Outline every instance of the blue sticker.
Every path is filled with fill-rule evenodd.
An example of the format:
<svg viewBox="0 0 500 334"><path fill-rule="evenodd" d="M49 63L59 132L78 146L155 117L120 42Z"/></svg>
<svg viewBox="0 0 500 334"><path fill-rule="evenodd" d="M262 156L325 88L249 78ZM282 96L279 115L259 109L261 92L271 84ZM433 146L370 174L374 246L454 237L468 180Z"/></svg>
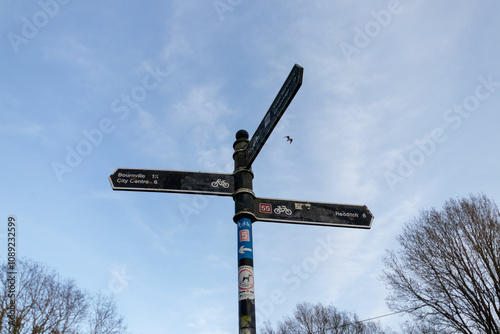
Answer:
<svg viewBox="0 0 500 334"><path fill-rule="evenodd" d="M248 258L253 260L252 232L252 224L250 219L246 218L242 218L237 222L238 228L238 259Z"/></svg>

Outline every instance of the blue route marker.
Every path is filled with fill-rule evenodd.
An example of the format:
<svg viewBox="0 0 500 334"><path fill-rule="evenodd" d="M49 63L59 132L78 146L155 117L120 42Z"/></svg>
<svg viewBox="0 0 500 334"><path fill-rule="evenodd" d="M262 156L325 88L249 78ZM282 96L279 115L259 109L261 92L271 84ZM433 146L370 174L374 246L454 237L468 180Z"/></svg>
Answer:
<svg viewBox="0 0 500 334"><path fill-rule="evenodd" d="M238 260L246 258L253 260L252 223L249 218L242 218L237 223L238 229L237 227L238 235Z"/></svg>

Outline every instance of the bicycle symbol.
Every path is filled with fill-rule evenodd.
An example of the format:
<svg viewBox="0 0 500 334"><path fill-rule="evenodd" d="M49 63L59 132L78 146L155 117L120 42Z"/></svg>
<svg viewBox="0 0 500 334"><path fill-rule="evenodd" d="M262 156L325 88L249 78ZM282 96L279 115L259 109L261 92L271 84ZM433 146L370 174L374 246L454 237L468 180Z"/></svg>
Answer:
<svg viewBox="0 0 500 334"><path fill-rule="evenodd" d="M211 185L211 186L216 188L220 186L224 188L228 188L229 187L229 183L226 181L221 179L217 179L217 180L212 182Z"/></svg>
<svg viewBox="0 0 500 334"><path fill-rule="evenodd" d="M288 208L284 205L280 205L282 206L278 206L274 209L274 213L277 214L281 214L283 212L288 215L290 215L292 214L292 210Z"/></svg>

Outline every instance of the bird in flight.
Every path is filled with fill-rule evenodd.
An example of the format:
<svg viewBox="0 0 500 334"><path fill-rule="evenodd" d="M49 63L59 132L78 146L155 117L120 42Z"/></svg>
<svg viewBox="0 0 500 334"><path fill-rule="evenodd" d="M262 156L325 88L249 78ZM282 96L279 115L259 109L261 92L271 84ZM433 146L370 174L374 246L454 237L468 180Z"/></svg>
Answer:
<svg viewBox="0 0 500 334"><path fill-rule="evenodd" d="M289 136L285 136L286 140L287 138L287 141L291 142L289 143L291 144L293 140L294 139Z"/></svg>

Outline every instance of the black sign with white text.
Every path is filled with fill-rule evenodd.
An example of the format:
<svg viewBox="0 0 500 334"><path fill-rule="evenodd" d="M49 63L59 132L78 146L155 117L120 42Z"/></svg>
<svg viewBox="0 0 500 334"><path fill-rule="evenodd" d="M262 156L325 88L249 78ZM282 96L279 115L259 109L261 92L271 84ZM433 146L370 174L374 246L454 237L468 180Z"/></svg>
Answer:
<svg viewBox="0 0 500 334"><path fill-rule="evenodd" d="M340 227L363 228L370 229L374 217L365 205L356 205L340 204L311 202L276 199L255 198L253 212L258 221L290 223L311 225L334 226Z"/></svg>
<svg viewBox="0 0 500 334"><path fill-rule="evenodd" d="M248 144L246 153L247 167L251 165L279 120L289 105L302 84L303 68L297 64L295 64L286 80L259 126Z"/></svg>
<svg viewBox="0 0 500 334"><path fill-rule="evenodd" d="M183 193L216 195L225 196L232 196L234 189L234 178L233 174L210 173L162 170L138 169L124 169L118 168L109 178L113 190L148 191Z"/></svg>

